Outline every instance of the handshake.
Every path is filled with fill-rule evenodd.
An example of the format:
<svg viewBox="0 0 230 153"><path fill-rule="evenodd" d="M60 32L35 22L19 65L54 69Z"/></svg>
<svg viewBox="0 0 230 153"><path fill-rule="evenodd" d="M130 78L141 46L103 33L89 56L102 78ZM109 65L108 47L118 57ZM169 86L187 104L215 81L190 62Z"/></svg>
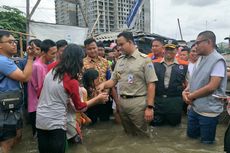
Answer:
<svg viewBox="0 0 230 153"><path fill-rule="evenodd" d="M96 98L97 98L98 102L102 102L100 103L104 104L109 100L109 96L108 93L104 92L100 93L99 93Z"/></svg>

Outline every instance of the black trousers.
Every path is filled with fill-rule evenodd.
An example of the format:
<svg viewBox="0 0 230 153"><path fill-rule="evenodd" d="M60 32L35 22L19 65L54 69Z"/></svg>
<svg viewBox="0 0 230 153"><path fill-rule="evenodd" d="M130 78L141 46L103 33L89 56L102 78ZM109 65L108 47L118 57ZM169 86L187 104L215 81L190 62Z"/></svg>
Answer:
<svg viewBox="0 0 230 153"><path fill-rule="evenodd" d="M32 129L32 133L34 137L36 133L36 112L30 112L29 115L30 122Z"/></svg>
<svg viewBox="0 0 230 153"><path fill-rule="evenodd" d="M229 124L227 129L225 133L224 142L224 151L227 151L225 152L230 153L230 124Z"/></svg>
<svg viewBox="0 0 230 153"><path fill-rule="evenodd" d="M105 104L99 104L89 108L88 109L86 112L87 116L91 119L93 124L96 123L98 118L101 120L99 121L109 121L110 116L112 113L112 103L113 102L109 101Z"/></svg>
<svg viewBox="0 0 230 153"><path fill-rule="evenodd" d="M45 130L37 129L38 143L38 148L40 153L65 153L66 141L66 131L65 131L62 129L49 130Z"/></svg>
<svg viewBox="0 0 230 153"><path fill-rule="evenodd" d="M182 97L169 97L165 98L161 97L156 97L155 100L155 101L154 120L151 123L151 125L155 126L168 125L175 126L181 123L181 118L183 107L183 103Z"/></svg>

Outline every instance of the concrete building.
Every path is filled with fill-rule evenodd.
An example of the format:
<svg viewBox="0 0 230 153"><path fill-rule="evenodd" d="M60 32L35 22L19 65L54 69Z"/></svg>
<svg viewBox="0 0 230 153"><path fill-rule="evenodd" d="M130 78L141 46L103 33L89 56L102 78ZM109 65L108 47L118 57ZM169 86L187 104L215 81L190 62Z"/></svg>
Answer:
<svg viewBox="0 0 230 153"><path fill-rule="evenodd" d="M126 19L135 1L136 0L80 0L77 2L80 2L81 6L77 4L76 11L75 15L76 13L77 18L75 17L77 20L76 25L80 26L85 27L87 22L89 30L89 33L98 34L104 33L107 32L112 32L117 30L126 29L125 25ZM145 0L145 3L140 14L138 16L134 29L141 31L150 32L150 0ZM60 22L58 21L63 21L67 23L69 23L69 21L65 21L63 20L68 20L68 18L64 19L62 19L66 11L62 11L64 6L57 6L64 3L63 0L55 0L56 8L56 20L58 24L64 22ZM62 9L61 13L57 14L58 10ZM58 4L57 1L61 1ZM59 14L63 15L61 16L61 18Z"/></svg>
<svg viewBox="0 0 230 153"><path fill-rule="evenodd" d="M56 23L59 24L75 26L79 23L76 22L78 21L76 13L77 12L77 8L75 4L70 3L63 0L55 0L55 7Z"/></svg>

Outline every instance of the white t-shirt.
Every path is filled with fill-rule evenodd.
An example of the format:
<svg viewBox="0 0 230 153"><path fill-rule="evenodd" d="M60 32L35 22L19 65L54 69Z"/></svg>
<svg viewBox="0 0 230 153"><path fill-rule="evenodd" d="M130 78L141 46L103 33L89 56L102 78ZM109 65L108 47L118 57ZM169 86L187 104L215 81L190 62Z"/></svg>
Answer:
<svg viewBox="0 0 230 153"><path fill-rule="evenodd" d="M191 63L191 61L188 65L188 69L189 77L193 76L192 75L193 70L196 63Z"/></svg>
<svg viewBox="0 0 230 153"><path fill-rule="evenodd" d="M226 70L224 61L222 60L219 61L215 64L210 76L213 76L224 77L225 75ZM199 57L196 63L197 64L195 64L191 67L193 67L191 70L192 73L193 71L195 66L197 69L198 64L199 65L202 58L203 57ZM188 71L190 72L189 69Z"/></svg>
<svg viewBox="0 0 230 153"><path fill-rule="evenodd" d="M226 70L224 61L221 60L217 62L214 67L211 73L211 77L212 76L224 77L225 75Z"/></svg>

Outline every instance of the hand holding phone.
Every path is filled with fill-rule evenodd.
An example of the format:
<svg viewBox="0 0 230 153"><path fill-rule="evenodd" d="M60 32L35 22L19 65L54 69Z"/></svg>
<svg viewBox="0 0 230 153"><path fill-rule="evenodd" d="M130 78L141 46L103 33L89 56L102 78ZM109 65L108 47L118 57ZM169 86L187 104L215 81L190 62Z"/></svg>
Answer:
<svg viewBox="0 0 230 153"><path fill-rule="evenodd" d="M226 96L227 95L222 95L212 94L212 96L220 100L222 101L220 102L226 103L230 102L229 99L230 101L230 97Z"/></svg>
<svg viewBox="0 0 230 153"><path fill-rule="evenodd" d="M225 95L222 95L212 94L213 97L220 99L228 99L229 97Z"/></svg>

